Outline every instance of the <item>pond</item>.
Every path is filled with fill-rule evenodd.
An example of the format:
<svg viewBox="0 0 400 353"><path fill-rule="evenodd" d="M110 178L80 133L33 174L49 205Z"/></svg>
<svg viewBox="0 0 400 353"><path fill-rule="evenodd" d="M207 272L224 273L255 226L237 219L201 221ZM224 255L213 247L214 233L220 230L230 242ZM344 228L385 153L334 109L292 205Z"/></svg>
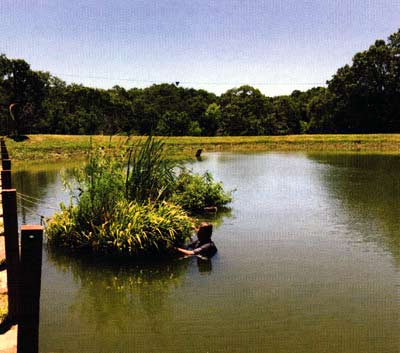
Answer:
<svg viewBox="0 0 400 353"><path fill-rule="evenodd" d="M151 265L111 265L88 259L71 257L52 252L44 246L40 322L40 352L260 352L399 353L399 311L400 223L400 157L384 155L277 153L246 154L208 153L202 161L189 165L196 172L208 170L229 189L236 189L230 211L212 220L215 225L213 238L219 250L209 263L192 258ZM68 170L66 166L41 167L37 169L20 170L15 173L14 180L17 191L32 198L19 198L19 223L39 223L39 216L50 216L61 200L69 201L62 185L60 170Z"/></svg>

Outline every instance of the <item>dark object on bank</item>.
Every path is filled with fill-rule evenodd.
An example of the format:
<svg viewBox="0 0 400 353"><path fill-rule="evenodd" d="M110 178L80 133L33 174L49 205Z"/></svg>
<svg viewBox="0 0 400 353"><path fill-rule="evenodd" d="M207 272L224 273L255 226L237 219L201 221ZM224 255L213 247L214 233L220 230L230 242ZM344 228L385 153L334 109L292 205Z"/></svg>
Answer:
<svg viewBox="0 0 400 353"><path fill-rule="evenodd" d="M8 136L8 137L16 142L22 142L30 139L29 138L29 137L25 135L11 135L13 136Z"/></svg>
<svg viewBox="0 0 400 353"><path fill-rule="evenodd" d="M195 156L197 157L195 158L200 158L201 157L202 149L198 149Z"/></svg>

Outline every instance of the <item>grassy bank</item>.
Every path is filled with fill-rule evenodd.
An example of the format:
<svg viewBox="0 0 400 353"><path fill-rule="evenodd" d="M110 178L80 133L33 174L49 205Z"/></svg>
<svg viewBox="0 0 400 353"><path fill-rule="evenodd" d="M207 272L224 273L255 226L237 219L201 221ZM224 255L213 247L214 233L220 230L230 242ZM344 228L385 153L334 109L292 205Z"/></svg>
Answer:
<svg viewBox="0 0 400 353"><path fill-rule="evenodd" d="M221 137L167 137L163 138L171 155L179 159L193 157L198 148L202 148L205 152L218 151L245 152L268 151L343 151L366 152L400 153L400 134L373 134L369 135L300 135L278 136L243 136ZM21 142L16 142L6 139L10 154L15 161L38 160L49 160L68 159L72 158L77 159L82 158L89 147L91 137L80 135L28 135L29 139ZM108 145L110 141L110 136L92 136L93 145ZM116 149L121 148L127 138L120 136L114 136L111 140L111 146ZM133 142L144 137L131 137Z"/></svg>

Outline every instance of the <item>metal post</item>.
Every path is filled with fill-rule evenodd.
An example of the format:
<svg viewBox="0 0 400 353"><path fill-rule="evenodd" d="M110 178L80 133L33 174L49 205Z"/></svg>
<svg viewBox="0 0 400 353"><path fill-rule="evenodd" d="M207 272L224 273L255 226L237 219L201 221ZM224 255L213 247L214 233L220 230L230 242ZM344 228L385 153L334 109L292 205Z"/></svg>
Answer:
<svg viewBox="0 0 400 353"><path fill-rule="evenodd" d="M5 242L5 246L7 269L8 304L8 316L11 322L16 322L18 313L18 283L19 261L19 251L18 230L17 209L16 190L14 189L6 190L2 189L3 222Z"/></svg>
<svg viewBox="0 0 400 353"><path fill-rule="evenodd" d="M43 227L39 225L25 225L21 227L21 268L20 272L21 284L18 329L18 336L17 353L37 353L39 346L39 322L40 300L41 277L42 257Z"/></svg>

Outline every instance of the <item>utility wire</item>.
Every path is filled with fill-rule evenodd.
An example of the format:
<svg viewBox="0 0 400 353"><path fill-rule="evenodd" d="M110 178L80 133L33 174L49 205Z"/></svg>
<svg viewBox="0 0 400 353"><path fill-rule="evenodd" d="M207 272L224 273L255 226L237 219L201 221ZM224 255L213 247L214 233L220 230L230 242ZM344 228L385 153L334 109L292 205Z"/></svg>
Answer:
<svg viewBox="0 0 400 353"><path fill-rule="evenodd" d="M326 82L242 82L220 82L198 81L177 81L174 83L181 84L204 85L221 85L228 86L247 85L270 86L287 86L291 85L310 86L321 86L326 85ZM113 81L121 81L141 83L158 84L165 83L169 83L165 81L155 80L145 80L130 78L112 77L92 75L80 75L74 74L54 73L59 76L72 77L84 79L93 79Z"/></svg>

